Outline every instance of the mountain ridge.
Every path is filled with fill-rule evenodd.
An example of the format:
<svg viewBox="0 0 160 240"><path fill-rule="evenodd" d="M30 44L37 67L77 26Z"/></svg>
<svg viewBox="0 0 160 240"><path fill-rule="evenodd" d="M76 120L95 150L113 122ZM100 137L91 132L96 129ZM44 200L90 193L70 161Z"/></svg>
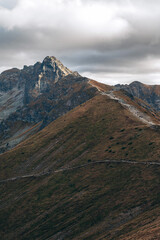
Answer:
<svg viewBox="0 0 160 240"><path fill-rule="evenodd" d="M31 239L44 240L48 239L57 240L66 240L103 239L112 240L159 239L160 218L159 220L160 204L159 184L160 178L160 114L148 103L136 96L139 92L139 82L137 93L126 89L106 85L84 77L67 69L53 57L47 57L45 61L45 68L43 62L27 67L22 70L13 69L0 74L0 82L1 90L0 94L1 104L0 113L10 110L10 106L14 110L7 118L2 120L0 125L1 133L0 140L4 153L0 153L0 235L2 240L27 240ZM140 85L141 91L145 93L146 86ZM138 86L134 82L130 87ZM59 70L55 64L59 65ZM18 103L19 108L15 108Z"/></svg>
<svg viewBox="0 0 160 240"><path fill-rule="evenodd" d="M66 67L54 56L46 56L42 62L38 62L33 65L25 66L21 70L16 68L4 71L0 75L0 128L1 132L0 141L0 152L3 152L12 148L31 135L42 129L57 118L96 95L98 90L97 86L101 87L107 91L111 91L115 92L121 91L125 91L123 95L127 96L133 100L136 97L139 104L153 115L158 117L160 98L159 86L148 86L136 81L128 85L123 85L109 86L96 82L96 86L90 85L90 79L83 77L78 73L70 70Z"/></svg>
<svg viewBox="0 0 160 240"><path fill-rule="evenodd" d="M37 239L44 240L49 238L57 240L60 238L68 240L99 239L117 240L124 239L139 239L143 237L148 240L154 238L158 239L159 213L159 173L160 153L159 148L160 140L159 129L152 128L136 117L118 101L98 91L97 95L58 118L40 131L24 141L11 150L0 155L0 188L1 192L0 205L0 231L2 239ZM132 100L122 92L113 92L131 104L136 104L136 100ZM103 92L107 93L111 91L110 87L93 82ZM8 178L14 178L24 175L33 175L30 177L22 178L12 181L2 181ZM158 165L149 165L154 160ZM110 161L104 163L105 158ZM141 111L145 111L140 105ZM80 168L81 164L85 166Z"/></svg>
<svg viewBox="0 0 160 240"><path fill-rule="evenodd" d="M160 110L160 85L150 85L144 84L138 81L135 81L129 84L122 85L120 84L114 86L115 90L120 90L122 89L126 91L132 95L133 96L139 98L143 100L147 103L157 111L159 112Z"/></svg>

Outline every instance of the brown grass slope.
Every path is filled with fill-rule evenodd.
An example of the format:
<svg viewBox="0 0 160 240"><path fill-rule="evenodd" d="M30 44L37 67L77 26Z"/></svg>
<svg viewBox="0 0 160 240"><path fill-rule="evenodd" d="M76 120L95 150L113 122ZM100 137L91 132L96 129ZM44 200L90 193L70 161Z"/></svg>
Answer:
<svg viewBox="0 0 160 240"><path fill-rule="evenodd" d="M141 161L160 161L160 135L159 128L151 128L143 123L135 117L126 109L116 101L110 99L106 96L98 95L56 120L40 132L19 145L14 149L4 154L0 155L0 177L3 179L30 174L44 173L50 171L47 175L0 183L1 198L0 199L0 233L1 239L77 239L158 239L160 226L159 216L160 210L159 206L160 198L159 186L160 178L160 166L138 165L110 163L91 165L77 169L55 173L51 171L106 159L115 160L123 159Z"/></svg>

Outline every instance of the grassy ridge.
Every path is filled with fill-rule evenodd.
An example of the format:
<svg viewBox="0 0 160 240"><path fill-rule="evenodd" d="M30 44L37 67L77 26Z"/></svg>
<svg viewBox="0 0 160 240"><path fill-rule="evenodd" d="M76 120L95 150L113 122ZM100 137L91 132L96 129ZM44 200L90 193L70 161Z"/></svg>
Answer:
<svg viewBox="0 0 160 240"><path fill-rule="evenodd" d="M154 160L158 161L160 158L160 153L159 144L160 146L159 130L150 128L137 119L117 102L109 99L105 96L99 96L95 97L87 102L76 108L64 116L56 120L40 132L21 144L11 151L0 156L1 165L0 166L0 171L1 179L20 174L43 171L46 168L52 168L56 169L62 166L69 165L77 165L92 160L102 160L106 158L113 159L132 159L140 161L149 160Z"/></svg>
<svg viewBox="0 0 160 240"><path fill-rule="evenodd" d="M103 165L91 165L85 168L75 170L62 173L53 174L39 178L27 179L22 179L14 182L10 182L0 185L1 196L0 203L0 234L2 239L98 239L120 239L124 238L131 232L134 240L136 235L135 229L143 231L142 227L158 219L158 215L160 198L159 191L160 171L159 167L153 166L135 166L119 164L105 164ZM137 119L117 102L110 99L106 96L99 95L71 111L51 124L40 132L24 142L11 151L0 156L0 173L1 179L25 174L38 173L52 169L56 170L62 167L75 166L93 161L108 159L133 159L139 161L159 161L160 157L160 134L158 129L152 129Z"/></svg>

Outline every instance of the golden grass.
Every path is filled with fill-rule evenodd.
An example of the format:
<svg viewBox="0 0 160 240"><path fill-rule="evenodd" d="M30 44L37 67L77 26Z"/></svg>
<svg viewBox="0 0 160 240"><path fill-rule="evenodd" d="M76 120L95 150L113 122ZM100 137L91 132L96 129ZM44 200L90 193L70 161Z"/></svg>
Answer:
<svg viewBox="0 0 160 240"><path fill-rule="evenodd" d="M135 166L119 164L105 164L101 165L90 165L87 167L62 173L52 174L35 179L24 179L0 185L1 196L0 203L0 233L3 239L24 239L37 239L41 240L49 238L54 239L105 239L110 240L117 239L154 239L153 236L158 236L157 232L159 225L159 220L157 212L159 211L159 167L153 166L145 166L141 165ZM124 159L140 161L160 161L160 134L159 129L153 129L146 125L136 118L116 101L110 99L106 96L98 95L64 115L56 120L40 132L31 137L7 153L0 155L0 175L2 179L19 175L35 173L46 171L50 169L55 170L62 167L75 166L93 161L108 159Z"/></svg>

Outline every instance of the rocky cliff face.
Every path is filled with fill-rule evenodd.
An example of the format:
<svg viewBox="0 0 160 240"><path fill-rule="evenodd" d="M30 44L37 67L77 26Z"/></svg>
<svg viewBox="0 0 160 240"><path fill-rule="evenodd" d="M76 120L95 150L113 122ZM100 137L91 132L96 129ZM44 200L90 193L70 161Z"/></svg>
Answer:
<svg viewBox="0 0 160 240"><path fill-rule="evenodd" d="M23 123L25 128L29 123L32 128L34 124L41 122L41 128L42 128L55 119L94 96L96 90L88 84L88 79L80 76L77 72L73 72L66 67L58 60L54 57L46 57L42 63L38 62L32 66L26 66L21 70L17 69L13 69L3 72L0 76L0 116L1 146L5 138L5 144L9 146L9 140L12 136L14 131L14 127L18 122Z"/></svg>
<svg viewBox="0 0 160 240"><path fill-rule="evenodd" d="M41 95L50 91L51 87L61 79L66 76L70 74L74 76L74 73L64 66L54 57L46 57L42 63L38 62L33 66L28 66L30 67L24 66L23 70L13 69L3 72L0 76L0 121L7 119L10 114L13 113L23 107L35 100Z"/></svg>
<svg viewBox="0 0 160 240"><path fill-rule="evenodd" d="M117 84L115 87L116 90L123 89L129 93L133 96L137 97L143 100L156 110L159 111L160 111L160 86L158 85L146 85L141 83L137 81L134 82L128 85L127 84L123 85Z"/></svg>

